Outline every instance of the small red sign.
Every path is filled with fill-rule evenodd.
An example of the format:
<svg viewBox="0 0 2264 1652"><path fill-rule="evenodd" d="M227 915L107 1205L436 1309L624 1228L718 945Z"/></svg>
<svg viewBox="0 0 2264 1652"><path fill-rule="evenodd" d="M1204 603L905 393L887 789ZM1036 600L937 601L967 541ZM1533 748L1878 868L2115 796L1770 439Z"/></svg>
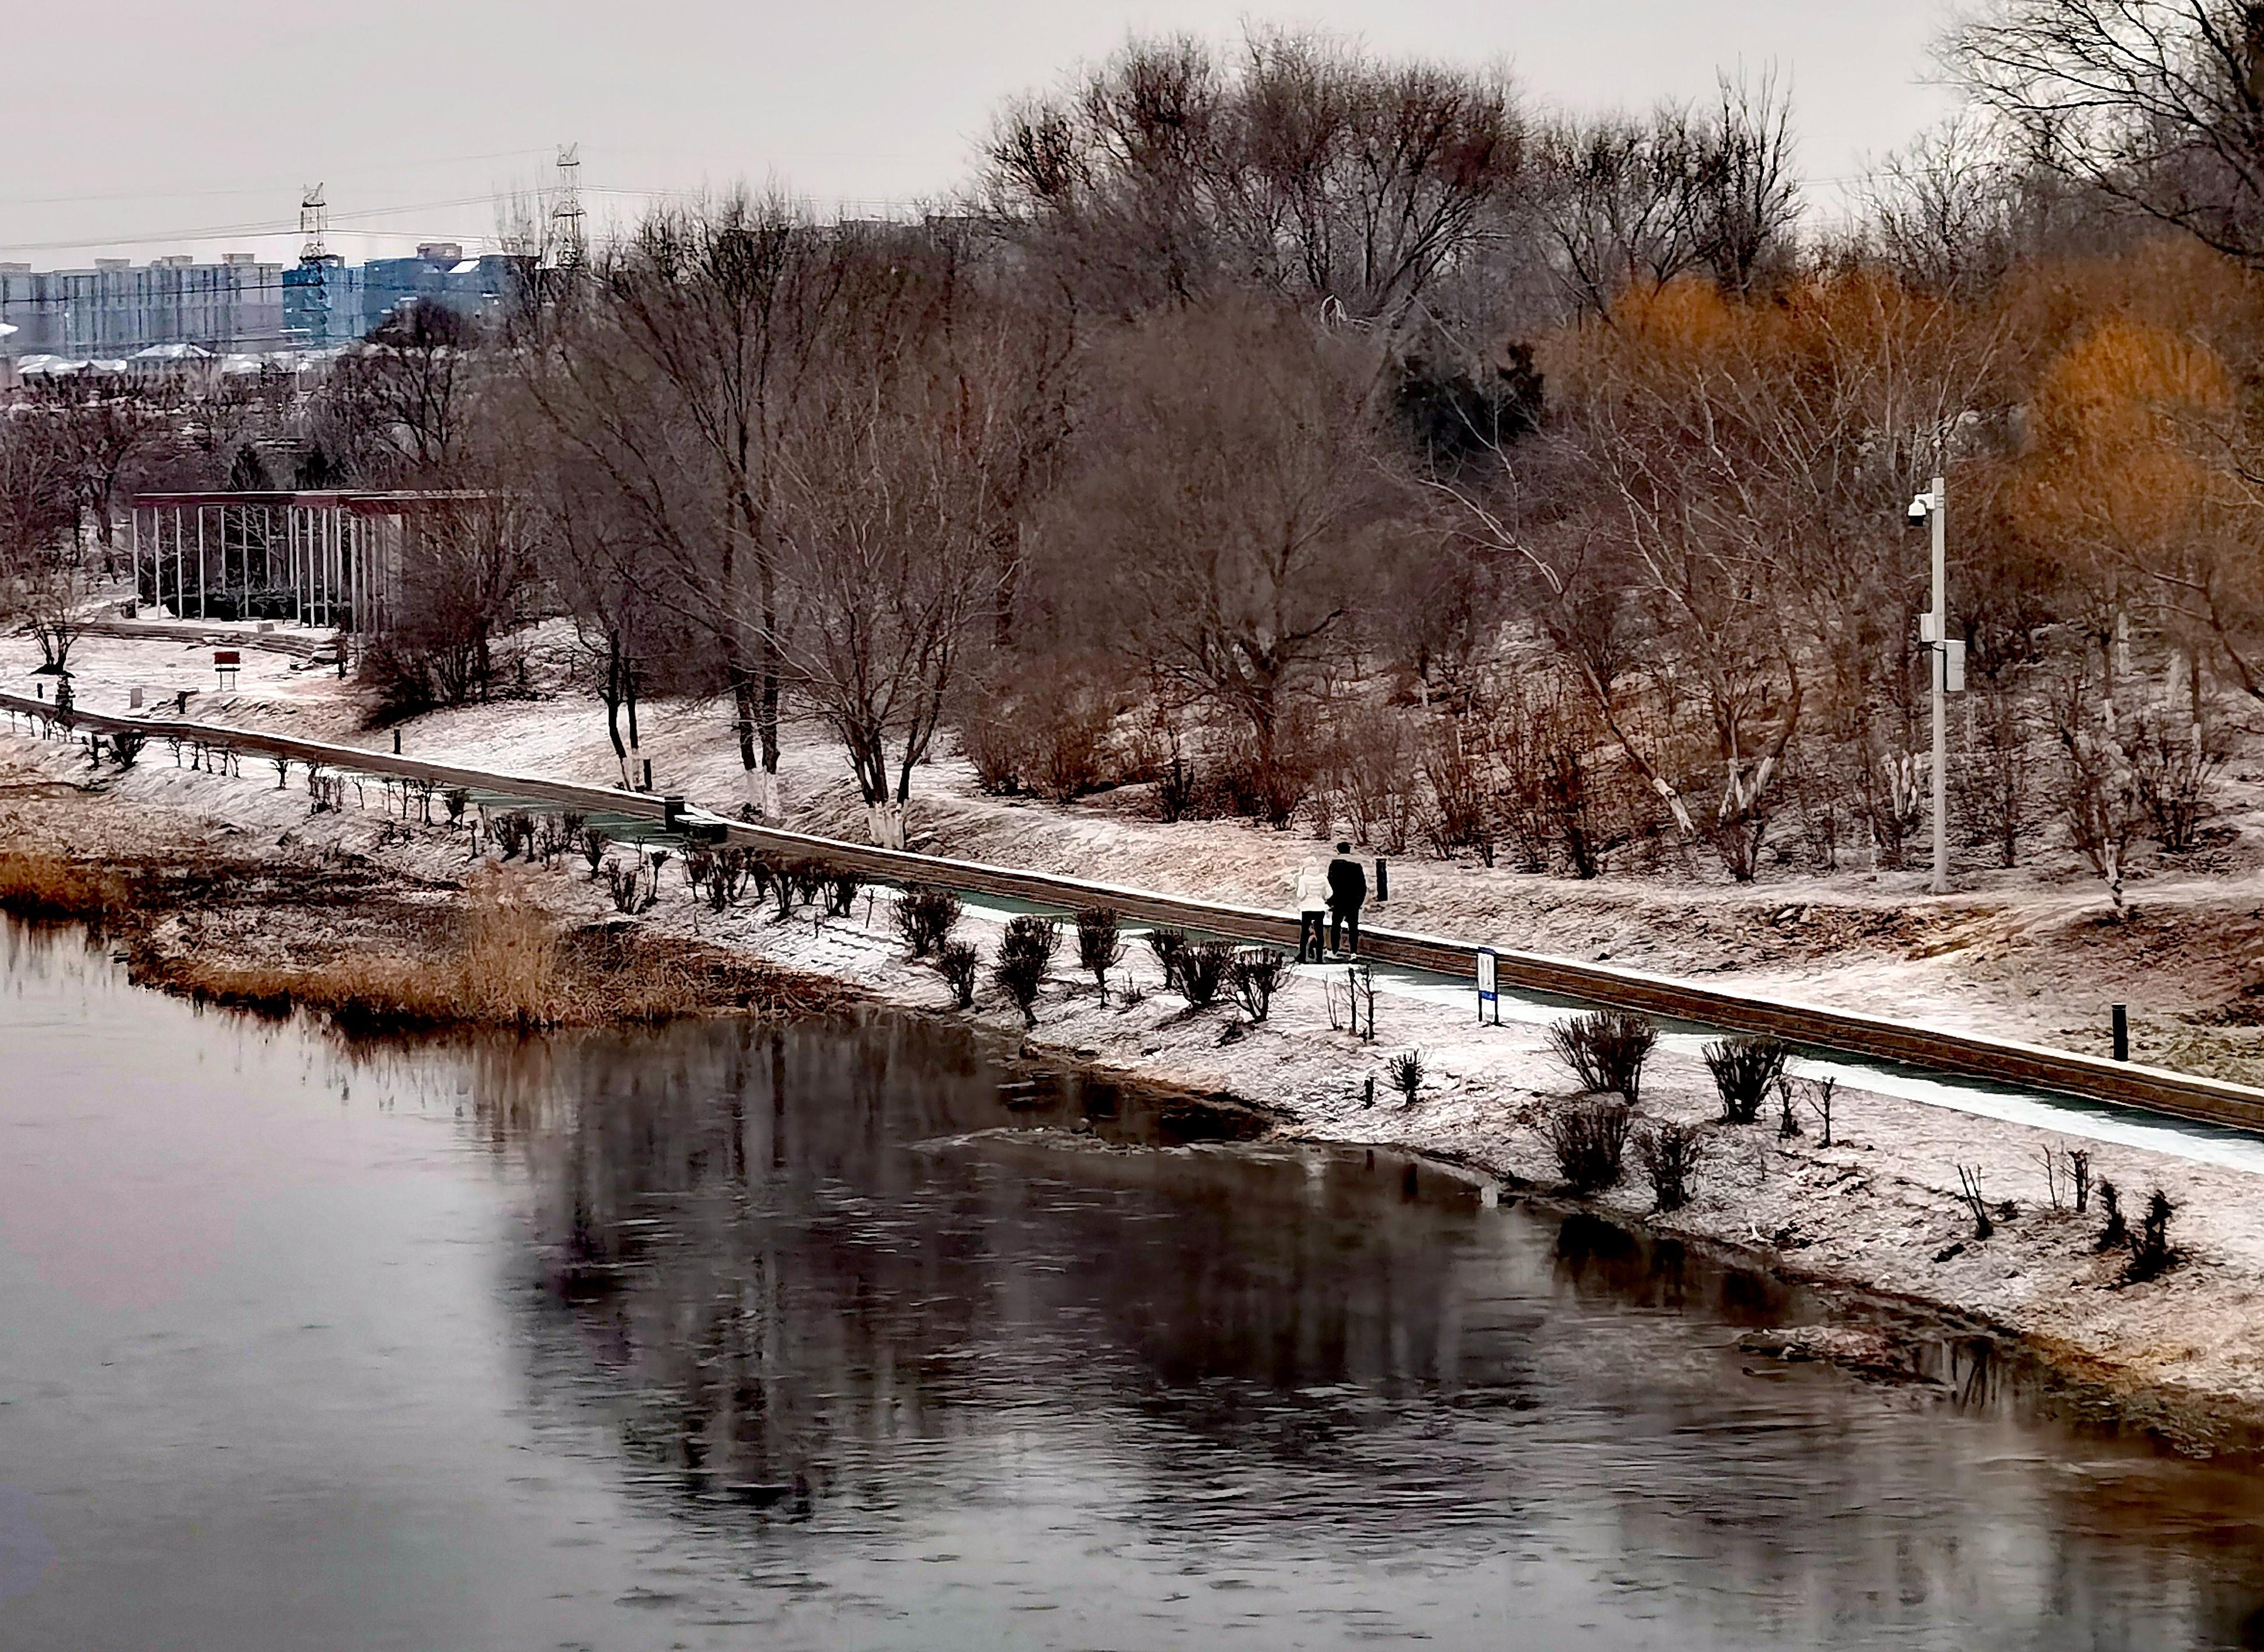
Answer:
<svg viewBox="0 0 2264 1652"><path fill-rule="evenodd" d="M230 649L216 649L214 653L215 667L235 667L240 665L240 651Z"/></svg>

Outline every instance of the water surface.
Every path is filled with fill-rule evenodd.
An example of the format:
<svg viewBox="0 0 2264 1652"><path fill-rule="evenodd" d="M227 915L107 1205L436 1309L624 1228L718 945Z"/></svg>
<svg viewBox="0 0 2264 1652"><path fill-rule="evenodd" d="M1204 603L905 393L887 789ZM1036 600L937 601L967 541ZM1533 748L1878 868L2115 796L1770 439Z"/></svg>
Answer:
<svg viewBox="0 0 2264 1652"><path fill-rule="evenodd" d="M1483 1209L1467 1187L1387 1155L1144 1145L1186 1134L1188 1120L1096 1084L1010 1090L981 1048L952 1031L889 1018L782 1029L710 1023L642 1034L349 1053L317 1032L207 1013L135 989L72 934L7 930L0 989L0 1647L87 1649L446 1648L1350 1647L1424 1638L1449 1648L2161 1647L2238 1644L2264 1592L2259 1494L2248 1474L2025 1421L1984 1382L1887 1390L1738 1353L1740 1330L1807 1311L1766 1280L1520 1209Z"/></svg>

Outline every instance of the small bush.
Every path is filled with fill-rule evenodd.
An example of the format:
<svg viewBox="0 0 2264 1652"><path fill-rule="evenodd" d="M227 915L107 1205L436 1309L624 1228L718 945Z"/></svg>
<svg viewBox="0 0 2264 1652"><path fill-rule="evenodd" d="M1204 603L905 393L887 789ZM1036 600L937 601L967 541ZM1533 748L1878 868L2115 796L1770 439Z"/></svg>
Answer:
<svg viewBox="0 0 2264 1652"><path fill-rule="evenodd" d="M1416 1104L1426 1072L1425 1060L1419 1049L1411 1049L1390 1059L1386 1064L1385 1075L1388 1082L1403 1097L1403 1105L1411 1107Z"/></svg>
<svg viewBox="0 0 2264 1652"><path fill-rule="evenodd" d="M1817 1112L1822 1125L1821 1147L1827 1148L1833 1147L1833 1113L1838 1082L1836 1077L1825 1076L1809 1081L1810 1105ZM2083 1162L2087 1185L2088 1155L2078 1155ZM2079 1195L2078 1209L2084 1207Z"/></svg>
<svg viewBox="0 0 2264 1652"><path fill-rule="evenodd" d="M584 826L580 830L578 843L580 851L590 869L590 877L595 881L606 866L606 859L613 840L599 828Z"/></svg>
<svg viewBox="0 0 2264 1652"><path fill-rule="evenodd" d="M626 915L638 911L642 883L642 862L634 860L625 866L613 863L605 863L601 868L610 898L616 912Z"/></svg>
<svg viewBox="0 0 2264 1652"><path fill-rule="evenodd" d="M974 767L978 785L988 793L1005 793L1024 791L1055 802L1067 803L1101 787L1113 778L1109 736L1116 709L1114 698L1083 682L1054 680L1043 692L1020 695L995 692L979 715L970 716L959 733L960 750Z"/></svg>
<svg viewBox="0 0 2264 1652"><path fill-rule="evenodd" d="M1779 1102L1780 1113L1777 1134L1780 1141L1789 1140L1804 1134L1796 1105L1796 1081L1781 1076L1776 1083L1775 1090Z"/></svg>
<svg viewBox="0 0 2264 1652"><path fill-rule="evenodd" d="M1046 967L1043 960L1029 953L1002 953L993 966L993 978L999 989L1023 1013L1027 1025L1034 1028L1037 1024L1034 1007L1045 978Z"/></svg>
<svg viewBox="0 0 2264 1652"><path fill-rule="evenodd" d="M918 960L928 956L947 942L962 913L960 897L952 890L925 885L907 886L895 903L893 920L896 931L905 942L910 958Z"/></svg>
<svg viewBox="0 0 2264 1652"><path fill-rule="evenodd" d="M443 793L443 799L448 822L452 826L461 823L470 800L469 791L460 787L450 787Z"/></svg>
<svg viewBox="0 0 2264 1652"><path fill-rule="evenodd" d="M978 951L971 943L946 940L935 949L935 967L953 992L956 1007L964 1010L972 1007L976 981L980 961Z"/></svg>
<svg viewBox="0 0 2264 1652"><path fill-rule="evenodd" d="M1021 790L1025 749L1020 732L1005 716L973 716L958 732L960 751L973 768L978 788L990 794L1011 794Z"/></svg>
<svg viewBox="0 0 2264 1652"><path fill-rule="evenodd" d="M1970 1167L1959 1166L1960 1197L1973 1216L1975 1226L1974 1235L1977 1240L1985 1240L1992 1236L1994 1229L1990 1209L1983 1187L1979 1165Z"/></svg>
<svg viewBox="0 0 2264 1652"><path fill-rule="evenodd" d="M823 891L827 915L838 917L848 917L853 908L855 898L862 885L861 880L855 873L834 871L825 876Z"/></svg>
<svg viewBox="0 0 2264 1652"><path fill-rule="evenodd" d="M112 732L109 738L110 751L116 766L122 770L133 768L146 743L145 732L135 729L119 729Z"/></svg>
<svg viewBox="0 0 2264 1652"><path fill-rule="evenodd" d="M2101 1252L2124 1248L2129 1243L2127 1222L2119 1205L2119 1192L2113 1181L2102 1178L2097 1183L2097 1193L2107 1219L2094 1247Z"/></svg>
<svg viewBox="0 0 2264 1652"><path fill-rule="evenodd" d="M1178 990L1180 963L1190 946L1188 937L1183 930L1167 926L1152 929L1146 937L1147 944L1161 967L1165 988Z"/></svg>
<svg viewBox="0 0 2264 1652"><path fill-rule="evenodd" d="M2151 1194L2139 1232L2130 1240L2130 1256L2123 1269L2122 1280L2125 1284L2144 1282L2161 1276L2179 1257L2168 1237L2169 1225L2176 1207L2159 1187Z"/></svg>
<svg viewBox="0 0 2264 1652"><path fill-rule="evenodd" d="M1009 920L1000 943L1000 955L1027 954L1049 967L1059 948L1060 924L1055 917L1022 914Z"/></svg>
<svg viewBox="0 0 2264 1652"><path fill-rule="evenodd" d="M993 969L993 978L1002 991L1022 1011L1028 1025L1035 1026L1034 1005L1059 944L1060 933L1057 919L1025 914L1009 920Z"/></svg>
<svg viewBox="0 0 2264 1652"><path fill-rule="evenodd" d="M1730 1123L1750 1124L1757 1120L1761 1106L1781 1076L1789 1049L1781 1040L1768 1036L1740 1037L1715 1041L1704 1047L1704 1060L1713 1076L1722 1104L1723 1120Z"/></svg>
<svg viewBox="0 0 2264 1652"><path fill-rule="evenodd" d="M1549 1035L1551 1047L1579 1079L1585 1090L1597 1093L1617 1093L1632 1106L1639 1101L1642 1074L1657 1040L1657 1028L1646 1016L1607 1010L1587 1013L1553 1025Z"/></svg>
<svg viewBox="0 0 2264 1652"><path fill-rule="evenodd" d="M537 827L531 815L524 811L509 811L496 821L491 829L495 840L502 848L501 859L507 861L516 856L529 859L534 859L537 844Z"/></svg>
<svg viewBox="0 0 2264 1652"><path fill-rule="evenodd" d="M1230 975L1235 999L1253 1023L1266 1021L1269 1014L1271 999L1288 974L1289 956L1277 950L1261 947L1237 951L1230 967Z"/></svg>
<svg viewBox="0 0 2264 1652"><path fill-rule="evenodd" d="M768 890L773 899L779 922L784 922L792 917L796 902L797 880L795 868L791 865L772 868Z"/></svg>
<svg viewBox="0 0 2264 1652"><path fill-rule="evenodd" d="M562 821L545 814L539 822L534 840L534 847L544 865L548 866L566 851L571 844L571 838Z"/></svg>
<svg viewBox="0 0 2264 1652"><path fill-rule="evenodd" d="M1622 1102L1564 1105L1549 1113L1542 1129L1566 1183L1578 1193L1593 1194L1615 1185L1622 1177L1624 1150L1629 1134L1631 1110Z"/></svg>
<svg viewBox="0 0 2264 1652"><path fill-rule="evenodd" d="M1207 1009L1216 1002L1231 970L1235 950L1230 943L1212 941L1189 945L1179 954L1177 967L1179 989L1192 1008Z"/></svg>
<svg viewBox="0 0 2264 1652"><path fill-rule="evenodd" d="M1120 913L1110 908L1093 908L1078 911L1075 918L1080 968L1093 976L1103 1004L1107 1002L1107 973L1122 960L1123 950L1120 931Z"/></svg>
<svg viewBox="0 0 2264 1652"><path fill-rule="evenodd" d="M1692 1182L1704 1160L1709 1140L1694 1124L1661 1123L1639 1131L1635 1138L1637 1159L1654 1192L1658 1209L1663 1213L1679 1209L1689 1203Z"/></svg>
<svg viewBox="0 0 2264 1652"><path fill-rule="evenodd" d="M1312 767L1293 750L1283 747L1267 759L1252 751L1234 755L1221 769L1218 779L1219 792L1229 813L1263 822L1282 830L1289 825L1311 789Z"/></svg>

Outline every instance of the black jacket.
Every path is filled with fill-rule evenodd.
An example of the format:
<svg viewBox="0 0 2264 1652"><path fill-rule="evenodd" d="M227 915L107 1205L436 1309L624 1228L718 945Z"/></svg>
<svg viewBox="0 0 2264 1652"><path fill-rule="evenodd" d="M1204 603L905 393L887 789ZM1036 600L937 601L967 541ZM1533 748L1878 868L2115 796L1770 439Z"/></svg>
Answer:
<svg viewBox="0 0 2264 1652"><path fill-rule="evenodd" d="M1356 909L1363 904L1368 893L1368 885L1363 866L1356 859L1340 857L1332 860L1327 870L1327 882L1331 905L1339 910Z"/></svg>

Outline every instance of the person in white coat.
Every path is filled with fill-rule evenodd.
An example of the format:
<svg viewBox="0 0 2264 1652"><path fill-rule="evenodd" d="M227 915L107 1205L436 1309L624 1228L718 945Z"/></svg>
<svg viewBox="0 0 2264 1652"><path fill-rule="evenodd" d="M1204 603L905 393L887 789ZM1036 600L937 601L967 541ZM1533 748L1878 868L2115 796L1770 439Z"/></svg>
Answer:
<svg viewBox="0 0 2264 1652"><path fill-rule="evenodd" d="M1326 873L1319 860L1310 860L1299 868L1295 878L1300 917L1299 961L1310 964L1323 961L1328 895Z"/></svg>

